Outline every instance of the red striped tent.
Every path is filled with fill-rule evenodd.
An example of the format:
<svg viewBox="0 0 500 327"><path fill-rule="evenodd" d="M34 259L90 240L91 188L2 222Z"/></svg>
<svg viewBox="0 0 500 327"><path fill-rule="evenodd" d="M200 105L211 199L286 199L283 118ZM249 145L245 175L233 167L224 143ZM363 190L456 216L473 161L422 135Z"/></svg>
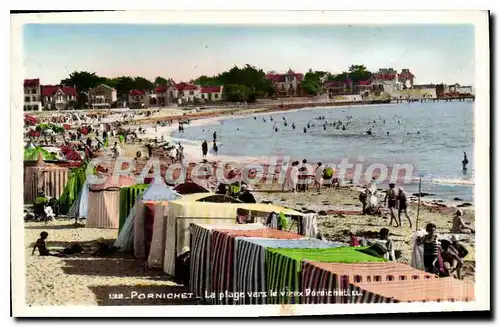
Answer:
<svg viewBox="0 0 500 327"><path fill-rule="evenodd" d="M360 251L365 248L353 247L338 247L336 248L327 248L299 249L279 248L281 249L269 248L266 251L265 258L267 270L267 280L268 290L277 293L277 296L269 299L272 304L297 304L302 301L302 294L304 290L300 281L302 277L301 262L305 260L324 262L353 263L378 262L384 262L385 260L381 258L368 255Z"/></svg>
<svg viewBox="0 0 500 327"><path fill-rule="evenodd" d="M407 302L453 302L462 301L469 302L475 300L474 284L470 282L456 279L452 277L447 278L407 280L401 280L377 283L352 283L350 286L350 297L351 303L384 303ZM358 294L362 295L354 295L354 290Z"/></svg>
<svg viewBox="0 0 500 327"><path fill-rule="evenodd" d="M218 294L227 291L231 293L234 292L233 278L234 270L235 246L235 241L236 237L255 237L281 239L299 239L303 237L299 234L268 228L263 229L247 230L226 230L220 229L214 230L211 239L211 245L210 260L212 264L210 277L211 281L210 286L210 291ZM228 303L232 302L230 298L225 298L221 303ZM218 298L216 298L216 303L220 303Z"/></svg>
<svg viewBox="0 0 500 327"><path fill-rule="evenodd" d="M258 223L252 224L199 224L191 223L190 227L191 241L190 277L189 289L195 296L205 299L205 292L208 292L211 279L210 280L211 272L211 238L214 229L223 228L226 230L243 230L264 229L263 225Z"/></svg>
<svg viewBox="0 0 500 327"><path fill-rule="evenodd" d="M68 180L69 172L68 168L49 163L44 163L42 153L39 153L38 159L35 166L25 168L24 183L24 200L27 204L33 202L36 198L38 191L43 191L47 197L59 198L63 191Z"/></svg>
<svg viewBox="0 0 500 327"><path fill-rule="evenodd" d="M121 175L122 176L107 176L105 183L90 185L89 189L88 210L88 216L86 222L86 227L91 228L106 228L119 229L119 211L120 189L122 187L133 185L134 181L129 177Z"/></svg>
<svg viewBox="0 0 500 327"><path fill-rule="evenodd" d="M339 263L318 262L305 260L302 263L302 276L301 280L303 293L303 303L308 304L346 303L348 299L338 291L348 289L350 283L356 282L373 283L394 281L401 280L412 280L437 278L437 276L411 267L405 264L393 262L349 263L351 264Z"/></svg>

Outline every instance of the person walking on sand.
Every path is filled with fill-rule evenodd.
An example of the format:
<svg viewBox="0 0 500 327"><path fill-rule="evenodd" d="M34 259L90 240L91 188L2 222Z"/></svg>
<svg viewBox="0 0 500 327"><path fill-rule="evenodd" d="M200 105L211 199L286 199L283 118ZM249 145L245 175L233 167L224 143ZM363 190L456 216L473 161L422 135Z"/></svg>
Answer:
<svg viewBox="0 0 500 327"><path fill-rule="evenodd" d="M213 147L214 152L215 156L218 156L218 144L217 146L216 142L214 142Z"/></svg>
<svg viewBox="0 0 500 327"><path fill-rule="evenodd" d="M398 221L396 218L395 209L396 211L396 204L397 200L396 197L395 184L390 182L389 186L389 190L387 190L386 195L384 199L384 206L387 202L391 217L390 223L391 227L392 225L393 220L396 224L395 228L396 227L399 227Z"/></svg>
<svg viewBox="0 0 500 327"><path fill-rule="evenodd" d="M399 191L397 196L398 208L398 217L400 226L402 226L402 222L401 215L404 211L404 214L408 220L409 224L409 227L412 228L412 223L411 219L408 214L407 209L407 198L403 188L399 186Z"/></svg>
<svg viewBox="0 0 500 327"><path fill-rule="evenodd" d="M205 158L206 158L208 151L208 145L206 139L202 144L202 157Z"/></svg>
<svg viewBox="0 0 500 327"><path fill-rule="evenodd" d="M316 167L315 174L315 185L319 195L321 192L321 188L323 184L323 181L324 167L321 162L318 162Z"/></svg>

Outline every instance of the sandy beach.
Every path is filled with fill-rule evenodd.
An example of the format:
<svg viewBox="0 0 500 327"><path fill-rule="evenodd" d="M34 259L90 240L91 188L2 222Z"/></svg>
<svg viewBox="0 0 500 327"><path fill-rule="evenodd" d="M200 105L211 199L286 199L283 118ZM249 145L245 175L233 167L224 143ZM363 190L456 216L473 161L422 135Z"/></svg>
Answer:
<svg viewBox="0 0 500 327"><path fill-rule="evenodd" d="M161 272L145 268L145 263L123 254L117 254L110 257L100 258L91 256L96 247L96 240L103 237L109 244L113 243L117 236L117 229L97 229L74 226L74 220L61 219L55 222L43 223L25 223L25 235L26 303L31 306L46 305L130 305L195 304L194 300L166 299L140 299L138 294L157 293L179 293L186 292L186 288L166 278ZM78 255L61 258L53 256L39 256L37 251L32 255L33 245L42 231L48 232L49 236L46 243L49 251L61 250L76 242L84 245L84 253ZM124 299L113 299L114 294L124 294Z"/></svg>
<svg viewBox="0 0 500 327"><path fill-rule="evenodd" d="M348 232L352 232L358 236L362 237L368 232L377 232L384 227L390 229L390 236L395 243L396 249L401 251L401 256L397 261L410 264L412 252L411 239L416 227L417 203L411 203L408 210L413 222L413 228L410 229L407 221L403 219L403 227L395 228L389 226L390 216L387 211L382 216L366 215L361 215L361 204L358 199L359 193L356 189L348 187L333 189L323 189L319 195L314 187L309 187L309 191L296 193L282 192L255 192L257 201L269 201L273 203L300 210L309 210L317 212L333 210L338 211L359 211L360 214L331 214L319 215L318 226L319 232L327 239L332 241L349 242ZM457 208L449 207L443 207L430 204L420 206L418 229L424 229L426 224L431 222L436 224L439 236L449 236L454 212ZM474 281L475 276L474 271L475 264L474 257L475 235L460 234L460 239L469 251L469 255L465 258L464 279ZM475 220L474 211L471 207L463 210L465 214L465 220L474 226ZM379 191L378 199L383 201L383 196Z"/></svg>
<svg viewBox="0 0 500 327"><path fill-rule="evenodd" d="M132 292L145 293L159 291L163 293L174 292L186 292L185 287L170 280L161 272L145 268L144 262L138 261L131 256L118 253L110 257L104 258L92 257L90 253L96 245L96 240L102 237L111 245L117 237L117 230L75 227L72 220L61 219L53 223L25 223L25 253L27 301L28 305L92 305L193 304L194 300L150 299L133 299ZM311 186L308 192L300 193L281 192L276 190L254 192L258 202L266 201L301 210L307 209L317 212L336 210L361 211L361 205L358 199L359 191L353 187L334 189L325 189L319 194ZM380 216L364 216L360 214L320 214L318 224L320 233L328 240L346 242L349 231L361 236L369 232L377 232L383 227L388 227L389 221L387 214ZM429 222L435 223L439 234L449 234L455 209L452 205L423 203L420 209L418 227L422 228ZM47 242L48 250L61 250L75 241L85 245L86 249L84 253L75 257L41 257L36 254L31 256L32 248L41 231L47 231L49 235ZM416 203L411 203L409 212L414 224L411 230L405 220L403 228L390 228L390 237L394 240L397 250L401 251L400 262L409 263L411 259L411 236L415 231ZM146 154L145 140L163 136L165 142L178 142L170 135L178 127L175 122L170 126L147 127L145 134L140 135L141 141L124 145L125 155L132 156L139 150ZM228 117L236 117L253 114L267 114L271 112L279 114L282 110L254 109L238 109L238 113L234 115L234 109L216 110L209 111L213 117L198 119L192 118L191 125L203 125L216 122ZM463 235L462 241L469 251L463 271L464 278L473 282L475 269L474 254L475 235ZM132 125L162 121L191 111L164 109L147 118L139 117ZM202 159L200 146L194 142L182 141L186 158L190 162L198 162ZM244 157L215 156L209 153L208 161L217 161L258 162L260 158ZM473 207L464 208L466 221L474 225L475 220ZM122 294L130 299L111 299L114 294Z"/></svg>

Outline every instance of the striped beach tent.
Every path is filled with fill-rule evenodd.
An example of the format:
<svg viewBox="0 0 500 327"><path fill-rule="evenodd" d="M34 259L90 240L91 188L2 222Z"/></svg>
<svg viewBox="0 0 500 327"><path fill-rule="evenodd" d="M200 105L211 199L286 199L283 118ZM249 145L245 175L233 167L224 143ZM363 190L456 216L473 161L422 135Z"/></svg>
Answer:
<svg viewBox="0 0 500 327"><path fill-rule="evenodd" d="M315 239L297 239L293 240L285 239L255 238L243 237L237 237L235 245L235 258L233 278L234 291L245 294L246 295L235 304L263 304L267 303L267 289L266 278L265 255L266 248L291 248L295 249L302 248L330 248L343 246L347 246L340 243L327 242Z"/></svg>
<svg viewBox="0 0 500 327"><path fill-rule="evenodd" d="M233 293L233 282L235 254L235 242L237 237L255 237L294 240L302 239L302 236L298 234L270 228L246 230L229 230L217 229L213 231L211 239L210 263L211 261L210 291L217 294L226 292ZM225 297L221 303L232 303L230 298ZM216 304L217 302L220 298L216 298Z"/></svg>
<svg viewBox="0 0 500 327"><path fill-rule="evenodd" d="M409 302L459 302L457 301L469 302L475 300L474 284L468 281L459 280L452 277L443 278L408 280L401 280L377 283L352 283L349 288L351 303L386 303Z"/></svg>
<svg viewBox="0 0 500 327"><path fill-rule="evenodd" d="M46 197L59 198L63 193L63 191L68 181L69 175L69 169L65 167L61 167L55 164L47 163L43 162L43 155L39 153L37 162L35 166L25 168L24 181L24 203L30 203L34 202L37 196L37 192L42 191L44 192Z"/></svg>
<svg viewBox="0 0 500 327"><path fill-rule="evenodd" d="M301 285L300 281L301 275L301 260L309 260L323 262L355 263L374 262L384 262L385 259L368 255L358 251L365 248L349 247L338 247L336 248L297 249L275 248L268 248L265 254L265 262L267 269L267 280L268 292L277 295L269 298L270 303L275 304L298 304L301 300Z"/></svg>
<svg viewBox="0 0 500 327"><path fill-rule="evenodd" d="M194 296L205 299L205 292L209 291L211 264L210 257L211 249L211 236L214 229L223 228L226 230L246 230L261 229L265 228L261 223L246 224L233 224L229 225L213 224L198 224L192 223L190 227L191 231L191 246L190 275L190 280L189 287Z"/></svg>
<svg viewBox="0 0 500 327"><path fill-rule="evenodd" d="M105 184L90 184L89 187L88 210L88 216L86 222L86 227L91 228L107 228L118 229L119 225L119 214L120 192L120 188L133 185L134 181L130 178L122 175L123 176L107 176Z"/></svg>
<svg viewBox="0 0 500 327"><path fill-rule="evenodd" d="M354 282L360 283L373 282L384 282L402 280L412 280L437 278L437 276L411 267L405 264L393 262L343 263L338 263L320 262L305 260L302 263L302 276L301 280L303 293L302 294L303 303L310 304L347 303L349 299L345 296L344 292L338 291L349 289L349 285Z"/></svg>
<svg viewBox="0 0 500 327"><path fill-rule="evenodd" d="M148 265L151 245L154 241L154 254L151 260L151 266L159 266L155 263L161 264L161 260L157 259L162 256L164 249L166 227L165 212L169 202L174 200L180 198L180 194L174 191L171 187L166 185L162 180L158 182L153 182L144 192L140 200L136 202L136 213L134 229L134 253L137 258L143 260L148 259ZM158 209L158 215L155 213Z"/></svg>
<svg viewBox="0 0 500 327"><path fill-rule="evenodd" d="M235 224L239 210L244 210L250 213L249 215L253 217L260 217L267 216L272 212L282 212L286 215L290 215L301 216L302 214L296 211L275 205L265 204L242 203L241 201L227 196L211 193L199 193L186 195L169 203L166 232L166 241L164 263L164 272L169 275L175 275L175 259L189 250L190 236L189 224L193 223L208 224ZM260 235L255 235L261 237L267 237Z"/></svg>
<svg viewBox="0 0 500 327"><path fill-rule="evenodd" d="M144 184L136 184L131 186L120 188L120 196L119 219L119 233L124 225L126 219L130 212L131 208L135 205L136 201L140 196L150 185Z"/></svg>

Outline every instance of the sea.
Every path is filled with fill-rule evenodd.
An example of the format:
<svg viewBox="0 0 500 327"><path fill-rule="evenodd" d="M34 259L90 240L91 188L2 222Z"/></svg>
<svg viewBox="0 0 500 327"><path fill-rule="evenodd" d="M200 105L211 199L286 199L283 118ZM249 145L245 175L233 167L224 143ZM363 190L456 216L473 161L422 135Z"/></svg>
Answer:
<svg viewBox="0 0 500 327"><path fill-rule="evenodd" d="M427 198L451 200L458 198L464 201L473 201L474 177L474 102L446 102L408 103L320 108L306 108L295 111L225 118L206 125L186 126L184 133L174 132L171 137L200 145L205 139L211 145L213 132L216 131L219 155L229 156L262 157L281 156L301 161L305 158L311 163L322 162L337 162L342 158L347 158L351 164L362 163L366 165L381 163L385 165L404 164L411 164L413 168L413 178L403 186L407 193L423 192L428 193ZM462 169L462 162L465 151L469 162L465 173ZM386 183L381 183L379 187L384 187Z"/></svg>

